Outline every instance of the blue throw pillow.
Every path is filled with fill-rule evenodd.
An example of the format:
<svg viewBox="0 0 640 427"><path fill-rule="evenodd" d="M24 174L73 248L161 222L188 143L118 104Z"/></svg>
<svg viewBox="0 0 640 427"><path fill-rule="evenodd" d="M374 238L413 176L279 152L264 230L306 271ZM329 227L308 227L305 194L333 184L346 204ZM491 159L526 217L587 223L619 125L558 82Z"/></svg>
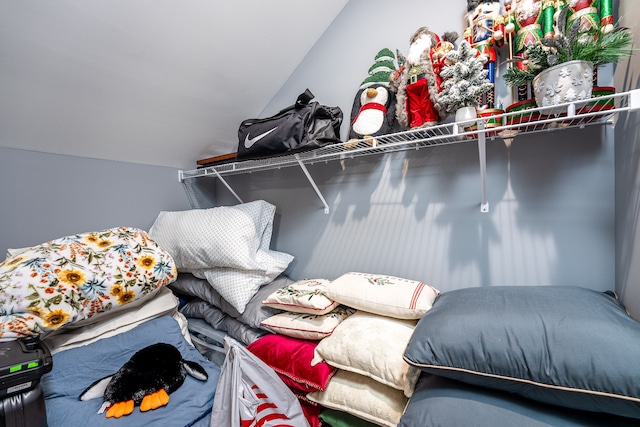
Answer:
<svg viewBox="0 0 640 427"><path fill-rule="evenodd" d="M534 400L566 407L597 412L603 412L640 419L640 323L629 316L621 303L610 293L599 292L578 287L550 286L501 286L484 288L469 288L442 293L436 300L432 308L418 322L404 355L405 361L427 372L476 385L512 392Z"/></svg>

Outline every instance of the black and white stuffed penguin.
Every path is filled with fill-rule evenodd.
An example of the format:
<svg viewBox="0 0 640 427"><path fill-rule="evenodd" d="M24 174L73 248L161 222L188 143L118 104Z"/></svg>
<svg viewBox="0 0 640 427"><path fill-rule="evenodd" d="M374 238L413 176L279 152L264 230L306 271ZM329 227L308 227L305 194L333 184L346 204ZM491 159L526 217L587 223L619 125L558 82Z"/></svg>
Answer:
<svg viewBox="0 0 640 427"><path fill-rule="evenodd" d="M390 133L392 128L395 117L395 97L386 84L375 84L359 90L356 96L352 110L351 117L351 126L349 136L349 140L360 139L378 136Z"/></svg>
<svg viewBox="0 0 640 427"><path fill-rule="evenodd" d="M350 120L349 141L345 144L345 148L350 148L357 145L358 140L365 139L368 143L373 144L374 137L391 133L395 122L396 97L393 91L389 89L391 76L398 71L395 54L388 48L383 48L377 53L374 63L368 70L368 75L362 82L354 100Z"/></svg>
<svg viewBox="0 0 640 427"><path fill-rule="evenodd" d="M96 381L81 393L80 400L84 401L103 396L104 402L99 413L107 409L106 417L118 418L132 413L135 406L139 406L143 412L167 405L169 401L169 395L183 384L187 374L201 381L207 381L208 375L202 366L195 362L184 360L178 349L170 344L160 343L145 347L137 352L114 374Z"/></svg>

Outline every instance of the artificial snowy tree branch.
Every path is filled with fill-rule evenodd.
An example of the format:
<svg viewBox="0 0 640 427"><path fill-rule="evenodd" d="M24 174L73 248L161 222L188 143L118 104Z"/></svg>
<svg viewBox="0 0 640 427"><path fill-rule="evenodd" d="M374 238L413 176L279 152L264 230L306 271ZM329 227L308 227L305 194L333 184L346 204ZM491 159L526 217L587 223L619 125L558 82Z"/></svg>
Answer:
<svg viewBox="0 0 640 427"><path fill-rule="evenodd" d="M453 113L457 110L462 107L470 106L477 107L480 96L491 89L492 85L487 78L488 70L483 68L488 58L484 55L477 56L477 51L471 47L466 40L462 41L458 49L449 51L446 55L446 63L449 63L442 70L440 74L443 80L442 87L443 89L438 98L438 102L443 109L449 113Z"/></svg>

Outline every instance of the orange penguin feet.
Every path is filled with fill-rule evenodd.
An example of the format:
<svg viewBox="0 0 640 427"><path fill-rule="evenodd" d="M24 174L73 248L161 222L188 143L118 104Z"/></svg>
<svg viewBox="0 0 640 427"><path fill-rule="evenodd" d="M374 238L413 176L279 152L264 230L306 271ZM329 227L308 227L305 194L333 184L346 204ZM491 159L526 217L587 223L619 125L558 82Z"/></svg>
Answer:
<svg viewBox="0 0 640 427"><path fill-rule="evenodd" d="M107 411L106 416L108 418L112 417L119 418L123 416L128 415L132 413L134 409L134 400L129 400L127 401L114 403Z"/></svg>
<svg viewBox="0 0 640 427"><path fill-rule="evenodd" d="M140 410L144 412L150 410L156 409L160 407L168 404L169 400L169 396L165 390L161 388L161 390L145 396L142 401L140 405Z"/></svg>

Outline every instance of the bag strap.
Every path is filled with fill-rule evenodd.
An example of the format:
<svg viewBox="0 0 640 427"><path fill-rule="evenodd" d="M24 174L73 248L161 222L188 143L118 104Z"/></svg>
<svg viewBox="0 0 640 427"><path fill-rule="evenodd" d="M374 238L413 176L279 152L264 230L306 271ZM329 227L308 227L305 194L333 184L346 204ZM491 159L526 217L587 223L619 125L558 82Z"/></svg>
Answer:
<svg viewBox="0 0 640 427"><path fill-rule="evenodd" d="M294 110L297 110L307 106L314 97L313 93L307 88L303 93L299 95L295 103L286 107L281 110L275 115L265 119L257 119L260 120L268 120L281 115L286 114Z"/></svg>
<svg viewBox="0 0 640 427"><path fill-rule="evenodd" d="M299 95L297 99L295 104L297 109L298 108L308 105L309 103L314 97L313 93L307 88L303 93Z"/></svg>

